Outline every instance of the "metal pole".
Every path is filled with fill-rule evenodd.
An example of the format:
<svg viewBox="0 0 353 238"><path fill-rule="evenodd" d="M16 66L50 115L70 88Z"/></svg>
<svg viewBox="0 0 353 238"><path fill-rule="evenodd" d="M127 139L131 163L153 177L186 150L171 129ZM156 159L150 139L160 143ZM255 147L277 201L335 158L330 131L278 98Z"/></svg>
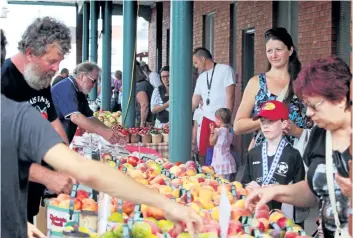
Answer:
<svg viewBox="0 0 353 238"><path fill-rule="evenodd" d="M82 62L87 61L89 58L89 3L87 2L85 2L83 6L83 28L82 33L83 31L82 42Z"/></svg>
<svg viewBox="0 0 353 238"><path fill-rule="evenodd" d="M112 91L111 88L111 45L112 39L111 41L112 35L112 1L108 0L104 2L103 26L103 30L102 59L102 104L101 109L109 111L111 110L110 105Z"/></svg>
<svg viewBox="0 0 353 238"><path fill-rule="evenodd" d="M90 61L93 62L97 63L98 37L97 38L98 24L98 23L99 1L91 0L90 3L90 26L91 24L90 35L91 40L90 49ZM92 89L91 93L90 94L90 100L96 100L97 96L97 83Z"/></svg>
<svg viewBox="0 0 353 238"><path fill-rule="evenodd" d="M136 32L137 16L137 1L128 0L123 2L123 99L122 103L123 113L123 126L130 128L135 126L135 120L136 116L135 111L135 101L136 84L133 66L135 59Z"/></svg>
<svg viewBox="0 0 353 238"><path fill-rule="evenodd" d="M193 19L193 3L190 1L171 1L171 61L171 73L170 114L170 133L169 154L171 162L185 162L191 159L191 142L192 120L192 110L191 106L192 96L192 57L193 35L193 29L192 25Z"/></svg>

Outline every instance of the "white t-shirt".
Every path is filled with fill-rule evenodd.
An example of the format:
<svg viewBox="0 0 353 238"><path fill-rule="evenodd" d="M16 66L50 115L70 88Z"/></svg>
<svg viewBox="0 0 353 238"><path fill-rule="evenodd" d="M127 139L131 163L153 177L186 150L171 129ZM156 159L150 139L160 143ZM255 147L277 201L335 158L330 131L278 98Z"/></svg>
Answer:
<svg viewBox="0 0 353 238"><path fill-rule="evenodd" d="M208 75L208 82L211 82L211 78L213 70L213 68L200 74L196 82L196 86L194 92L195 95L200 95L203 100L203 105L202 107L203 115L211 120L215 121L215 113L218 109L222 108L226 108L227 104L226 103L226 88L231 85L235 84L235 79L233 69L229 65L221 64L217 64L215 67L215 71L214 73L210 91L210 95L208 95L207 78ZM206 100L209 99L211 104L206 105Z"/></svg>
<svg viewBox="0 0 353 238"><path fill-rule="evenodd" d="M148 77L149 79L149 81L154 88L158 88L161 84L162 86L161 80L159 74L155 72L151 72Z"/></svg>
<svg viewBox="0 0 353 238"><path fill-rule="evenodd" d="M158 89L159 88L155 88L152 94L151 99L151 111L154 107L159 106L160 106L164 104ZM155 121L155 127L158 128L162 128L166 123L161 123L157 118ZM165 109L165 110L169 112L169 107Z"/></svg>

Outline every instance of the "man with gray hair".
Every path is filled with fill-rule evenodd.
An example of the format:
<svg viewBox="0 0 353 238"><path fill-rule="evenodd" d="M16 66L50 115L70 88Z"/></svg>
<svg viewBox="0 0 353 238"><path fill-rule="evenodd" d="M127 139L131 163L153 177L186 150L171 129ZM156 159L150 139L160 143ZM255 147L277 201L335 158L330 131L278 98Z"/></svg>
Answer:
<svg viewBox="0 0 353 238"><path fill-rule="evenodd" d="M73 75L70 76L54 86L51 91L55 108L60 120L63 124L70 142L71 142L78 126L83 129L89 132L95 133L102 136L103 138L111 143L118 143L118 136L109 128L93 116L93 112L89 107L87 96L95 85L97 83L101 70L97 64L90 62L83 62L74 69Z"/></svg>
<svg viewBox="0 0 353 238"><path fill-rule="evenodd" d="M50 83L52 78L58 70L60 62L64 59L64 55L70 52L71 37L69 28L51 17L45 17L43 18L37 18L25 31L18 45L19 52L4 62L1 69L1 93L8 98L18 102L27 102L39 111L43 117L49 121L56 131L67 144L68 142L65 132L60 121L57 117L50 91ZM67 176L44 167L37 164L33 164L30 169L30 182L28 190L28 221L33 222L33 217L38 213L40 201L45 187L56 193L70 193L73 181ZM23 168L18 168L21 174Z"/></svg>

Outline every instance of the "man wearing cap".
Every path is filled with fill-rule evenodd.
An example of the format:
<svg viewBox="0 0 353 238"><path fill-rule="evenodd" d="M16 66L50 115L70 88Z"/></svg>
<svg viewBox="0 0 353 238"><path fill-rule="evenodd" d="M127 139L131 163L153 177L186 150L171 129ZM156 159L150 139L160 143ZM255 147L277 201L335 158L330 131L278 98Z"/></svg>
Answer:
<svg viewBox="0 0 353 238"><path fill-rule="evenodd" d="M305 179L305 172L302 159L300 153L289 144L283 132L287 126L289 118L289 112L287 107L284 103L274 100L266 102L261 106L260 111L252 120L256 120L260 119L261 130L266 139L261 146L254 147L247 155L244 173L242 180L242 184L249 189L254 189L257 187L265 186L273 184L280 184L285 185L292 182L295 183ZM273 201L268 204L271 210L274 209L281 209L282 204L275 201Z"/></svg>

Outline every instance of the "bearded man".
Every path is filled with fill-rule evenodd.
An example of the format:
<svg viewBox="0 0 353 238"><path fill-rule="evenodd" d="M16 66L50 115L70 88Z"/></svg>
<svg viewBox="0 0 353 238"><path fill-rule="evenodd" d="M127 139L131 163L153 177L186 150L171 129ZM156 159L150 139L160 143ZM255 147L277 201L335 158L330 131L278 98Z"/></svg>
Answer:
<svg viewBox="0 0 353 238"><path fill-rule="evenodd" d="M50 92L50 84L53 77L58 70L60 63L69 52L71 48L71 36L69 28L62 23L50 17L37 18L25 31L18 45L19 52L4 62L1 69L1 93L8 98L18 102L27 102L39 111L44 118L48 120L56 131L68 145L68 139L61 123L57 116ZM45 187L56 193L70 193L73 181L67 176L37 164L32 164L30 168L30 183L28 189L28 221L33 223L33 217L38 213L40 201ZM21 177L21 168L18 169ZM3 109L2 113L7 113Z"/></svg>

